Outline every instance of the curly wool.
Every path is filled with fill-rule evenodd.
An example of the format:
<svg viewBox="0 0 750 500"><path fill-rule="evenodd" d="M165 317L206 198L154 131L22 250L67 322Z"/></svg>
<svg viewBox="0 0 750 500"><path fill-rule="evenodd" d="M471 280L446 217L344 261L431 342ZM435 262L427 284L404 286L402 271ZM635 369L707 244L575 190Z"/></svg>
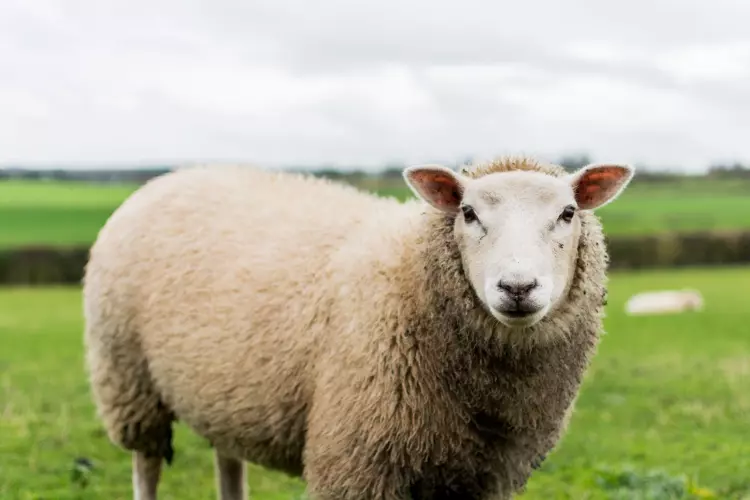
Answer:
<svg viewBox="0 0 750 500"><path fill-rule="evenodd" d="M171 453L171 423L179 418L225 454L305 477L313 499L506 498L523 488L533 470L554 447L565 428L584 373L599 338L607 259L600 224L592 213L583 213L576 268L566 299L541 322L524 330L509 330L487 313L465 277L453 230L453 219L415 201L401 204L318 179L231 167L189 169L158 178L137 191L108 221L92 249L84 283L87 360L95 403L112 441L127 449L165 456ZM563 169L523 159L505 159L464 169L470 177L517 169L563 175Z"/></svg>

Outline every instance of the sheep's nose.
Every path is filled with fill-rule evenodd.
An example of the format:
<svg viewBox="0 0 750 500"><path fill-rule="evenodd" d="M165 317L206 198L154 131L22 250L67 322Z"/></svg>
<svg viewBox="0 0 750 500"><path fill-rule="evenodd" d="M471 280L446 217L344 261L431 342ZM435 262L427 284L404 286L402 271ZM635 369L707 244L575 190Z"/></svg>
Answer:
<svg viewBox="0 0 750 500"><path fill-rule="evenodd" d="M538 281L535 279L532 281L500 280L497 285L499 289L503 290L509 294L514 300L519 301L524 299L539 285Z"/></svg>

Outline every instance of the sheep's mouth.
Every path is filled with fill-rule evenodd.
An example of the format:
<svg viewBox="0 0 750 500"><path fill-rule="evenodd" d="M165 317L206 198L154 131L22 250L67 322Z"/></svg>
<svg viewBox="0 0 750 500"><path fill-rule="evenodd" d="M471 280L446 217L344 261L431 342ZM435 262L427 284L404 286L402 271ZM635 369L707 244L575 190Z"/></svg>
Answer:
<svg viewBox="0 0 750 500"><path fill-rule="evenodd" d="M530 316L534 314L535 313L531 311L517 310L509 310L505 311L501 311L502 314L508 317L516 319Z"/></svg>
<svg viewBox="0 0 750 500"><path fill-rule="evenodd" d="M538 306L528 301L510 301L504 300L494 308L505 316L512 318L523 318L532 316L544 308L543 306Z"/></svg>
<svg viewBox="0 0 750 500"><path fill-rule="evenodd" d="M490 307L491 314L499 321L507 326L517 328L524 328L529 327L537 323L546 315L548 308L547 306L540 308L506 307Z"/></svg>

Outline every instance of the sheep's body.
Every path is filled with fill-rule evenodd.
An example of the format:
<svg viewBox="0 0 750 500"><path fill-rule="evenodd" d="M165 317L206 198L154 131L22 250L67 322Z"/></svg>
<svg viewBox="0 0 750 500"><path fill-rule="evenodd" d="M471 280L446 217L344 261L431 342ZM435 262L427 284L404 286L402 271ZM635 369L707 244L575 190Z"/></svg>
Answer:
<svg viewBox="0 0 750 500"><path fill-rule="evenodd" d="M481 307L464 276L449 219L417 202L399 203L319 180L239 168L187 169L152 181L123 204L105 225L93 247L85 279L86 346L94 397L111 439L126 449L171 458L171 421L179 418L224 454L305 477L315 499L506 498L523 486L534 467L559 439L600 331L606 260L598 219L584 213L574 281L565 301L538 324L516 333L500 324ZM504 161L474 172L528 169L560 176L563 170L522 161Z"/></svg>

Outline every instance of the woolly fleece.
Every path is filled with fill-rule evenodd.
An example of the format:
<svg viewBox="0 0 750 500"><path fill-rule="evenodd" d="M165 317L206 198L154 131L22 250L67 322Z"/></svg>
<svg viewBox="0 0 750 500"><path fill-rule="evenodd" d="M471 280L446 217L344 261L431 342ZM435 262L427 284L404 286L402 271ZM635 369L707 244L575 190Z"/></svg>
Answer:
<svg viewBox="0 0 750 500"><path fill-rule="evenodd" d="M419 201L400 203L320 179L233 166L187 168L159 177L140 188L111 216L93 245L84 281L86 359L95 403L111 440L123 448L172 459L171 425L178 418L226 455L305 477L311 499L505 499L523 488L533 470L554 447L565 428L585 370L600 336L607 261L600 223L594 213L579 211L580 233L575 271L564 303L531 328L510 331L483 308L464 275L458 249L453 237L453 219ZM519 168L561 177L564 169L524 159L504 159L463 169L470 178Z"/></svg>

